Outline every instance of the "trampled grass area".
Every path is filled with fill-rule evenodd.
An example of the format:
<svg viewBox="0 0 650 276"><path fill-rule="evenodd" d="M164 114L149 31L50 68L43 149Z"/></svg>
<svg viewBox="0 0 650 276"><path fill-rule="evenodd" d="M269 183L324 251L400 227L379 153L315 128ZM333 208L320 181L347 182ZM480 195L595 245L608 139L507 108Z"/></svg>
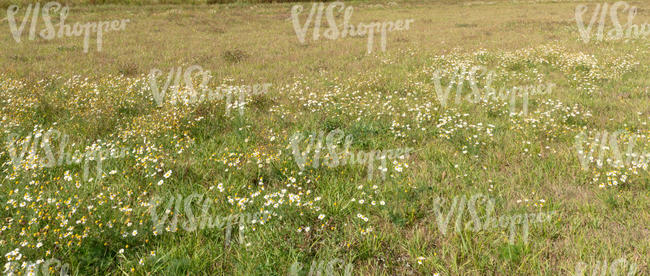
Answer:
<svg viewBox="0 0 650 276"><path fill-rule="evenodd" d="M376 33L368 54L368 36L324 38L328 25L324 14L317 41L311 24L302 44L292 22L292 3L246 4L71 5L66 24L125 20L124 27L102 33L101 52L97 47L98 33L90 32L86 53L82 37L30 38L29 19L17 43L7 19L0 22L0 142L0 248L4 275L48 268L76 275L275 275L325 273L330 263L336 275L573 275L582 268L589 276L596 266L641 276L650 274L650 144L649 37L597 40L598 22L593 25L589 42L584 42L576 18L576 6L586 4L585 25L592 17L596 1L469 1L399 2L346 2L344 7L353 7L350 24L413 20L409 28L386 33L385 51L381 51L381 35ZM638 7L633 23L642 26L650 18L648 2L632 1L627 4ZM198 97L185 87L185 73L195 89L205 88ZM304 23L313 4L304 2L299 22ZM21 4L15 20L19 26L28 5ZM342 25L345 15L336 11L335 22ZM211 77L205 86L200 85L203 72ZM613 28L609 16L604 33ZM45 28L41 17L35 32ZM628 13L618 12L623 24ZM158 69L157 80L149 74Z"/></svg>

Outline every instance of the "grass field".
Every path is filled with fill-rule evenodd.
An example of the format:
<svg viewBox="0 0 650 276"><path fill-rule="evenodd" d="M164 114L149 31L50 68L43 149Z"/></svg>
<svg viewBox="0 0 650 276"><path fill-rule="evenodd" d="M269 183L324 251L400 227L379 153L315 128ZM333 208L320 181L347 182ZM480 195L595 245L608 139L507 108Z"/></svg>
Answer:
<svg viewBox="0 0 650 276"><path fill-rule="evenodd" d="M313 3L168 4L164 1L71 1L65 24L125 20L123 26L101 34L89 31L87 50L82 36L45 38L38 35L45 25L39 17L34 38L30 39L30 16L21 33L12 32L12 17L19 28L30 2L2 1L0 28L0 250L3 275L41 275L43 271L73 275L318 275L411 275L579 275L580 269L587 275L650 275L650 88L649 1L627 1L638 8L632 22L647 32L631 38L597 38L598 22L592 27L589 42L576 17L576 6L587 5L583 23L587 26L601 1L500 1L401 1L345 2L353 10L349 24L413 20L409 27L387 33L384 47L377 31L368 53L368 35L325 38L328 21L324 13L318 39L314 40L314 23L308 26L303 44L292 20L292 6L302 5L298 23L305 23ZM605 15L605 34L613 27L610 15ZM193 96L191 86L213 92ZM343 25L344 12L336 10L334 20ZM620 8L618 17L623 25L629 15ZM11 3L18 3L17 15L9 17ZM211 78L202 85L202 73ZM52 14L55 26L60 16Z"/></svg>

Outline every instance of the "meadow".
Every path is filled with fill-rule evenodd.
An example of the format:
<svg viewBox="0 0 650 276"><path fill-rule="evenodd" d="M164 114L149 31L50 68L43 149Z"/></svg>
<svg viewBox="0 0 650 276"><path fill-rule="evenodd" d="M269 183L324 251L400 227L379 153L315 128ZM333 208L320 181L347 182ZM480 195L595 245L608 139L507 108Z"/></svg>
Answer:
<svg viewBox="0 0 650 276"><path fill-rule="evenodd" d="M632 22L638 26L637 37L608 36L614 25L607 14L603 40L598 37L598 22L585 32L598 5L615 1L450 1L351 1L341 5L354 8L348 23L395 22L383 40L378 30L370 44L368 35L332 36L326 14L304 26L313 3L258 3L251 1L211 4L206 1L60 1L70 7L65 24L116 21L125 25L100 34L89 27L88 35L40 36L47 28L42 17L30 38L32 17L25 18L30 1L0 1L0 143L0 267L5 275L67 274L72 275L317 275L447 275L576 275L595 272L611 275L650 275L650 79L648 27L650 3L643 0L626 2L638 8ZM305 30L303 43L293 17L294 4L303 7L297 21ZM587 7L582 27L576 18L578 5ZM335 24L345 24L343 8L334 12ZM25 27L15 33L11 18ZM20 7L14 16L9 14L14 3ZM629 14L618 11L622 25ZM52 12L52 23L62 21Z"/></svg>

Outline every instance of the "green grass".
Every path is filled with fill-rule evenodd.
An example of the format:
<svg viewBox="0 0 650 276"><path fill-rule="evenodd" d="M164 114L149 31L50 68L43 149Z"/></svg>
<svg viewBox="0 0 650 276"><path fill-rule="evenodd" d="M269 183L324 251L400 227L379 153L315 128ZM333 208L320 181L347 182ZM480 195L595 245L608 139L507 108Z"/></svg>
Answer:
<svg viewBox="0 0 650 276"><path fill-rule="evenodd" d="M649 274L650 179L647 168L595 166L582 171L574 144L576 135L584 130L589 138L604 130L636 134L638 152L650 149L647 39L582 43L574 17L575 1L511 2L438 1L432 2L346 2L354 8L351 23L416 19L410 30L388 33L387 52L379 52L377 36L373 53L366 54L366 37L299 42L291 22L291 3L178 4L142 2L137 5L72 5L67 23L130 19L125 30L105 33L101 53L92 42L88 53L83 53L82 37L27 40L15 43L6 20L0 22L0 125L4 126L0 139L0 252L3 265L10 260L7 254L18 248L23 262L54 258L70 265L71 275L285 275L297 260L308 273L311 263L338 259L353 265L353 275L571 275L580 262L588 263L587 272L599 261L623 258L637 265L637 275ZM70 135L66 152L84 152L94 143L104 148L123 147L131 149L125 157L103 161L104 178L82 182L82 163L32 169L13 168L6 140L13 133L21 137L51 129ZM227 114L225 99L186 105L155 104L147 74L156 67L166 75L171 68L199 65L213 76L208 86L272 83L268 93L247 98L243 116L236 109ZM437 98L432 77L436 69L452 70L459 64L484 66L498 73L492 87L500 88L551 82L557 85L550 94L531 95L528 115L511 115L508 103L497 99L454 104L455 86L445 108ZM352 138L351 153L411 147L415 151L389 168L384 179L377 173L369 180L367 166L360 164L300 169L292 154L289 139L296 133L325 133L339 129ZM495 216L556 211L550 222L531 225L527 243L518 231L514 244L509 244L507 228L455 231L456 215L452 216L446 234L440 233L434 203L437 197L445 200L441 211L446 215L453 197L470 197L479 193L494 199ZM184 231L181 226L188 216L181 210L179 231L153 234L153 221L147 205L156 195L164 206L172 195L186 198L197 192L214 201L209 214L221 217L264 211L273 212L266 223L246 224L241 244L237 226ZM648 21L648 4L638 1L637 25ZM478 217L486 217L486 205L479 205ZM59 139L51 141L58 159ZM201 205L193 204L193 214L200 214ZM37 163L47 155L39 148ZM473 218L465 211L463 223ZM472 92L465 86L462 96Z"/></svg>

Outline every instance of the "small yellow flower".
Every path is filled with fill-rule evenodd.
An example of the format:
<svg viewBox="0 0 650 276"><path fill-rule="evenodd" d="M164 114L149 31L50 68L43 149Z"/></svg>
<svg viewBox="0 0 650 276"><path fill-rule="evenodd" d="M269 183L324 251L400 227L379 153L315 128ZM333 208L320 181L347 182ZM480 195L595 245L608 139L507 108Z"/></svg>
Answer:
<svg viewBox="0 0 650 276"><path fill-rule="evenodd" d="M417 261L419 265L422 265L423 261L427 259L426 258L421 256L417 258Z"/></svg>

